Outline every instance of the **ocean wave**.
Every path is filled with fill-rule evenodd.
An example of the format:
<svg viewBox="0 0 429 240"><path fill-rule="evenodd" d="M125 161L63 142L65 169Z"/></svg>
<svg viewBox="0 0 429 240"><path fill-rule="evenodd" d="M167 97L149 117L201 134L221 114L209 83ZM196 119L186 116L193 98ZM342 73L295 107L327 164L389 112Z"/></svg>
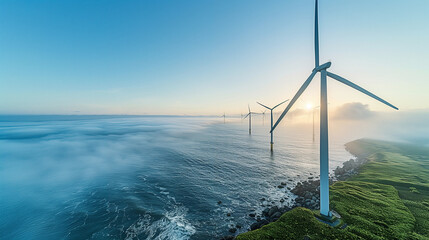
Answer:
<svg viewBox="0 0 429 240"><path fill-rule="evenodd" d="M180 240L189 239L196 231L195 227L186 219L188 209L182 206L175 206L171 211L167 211L161 219L152 222L151 216L148 213L141 217L126 230L126 240L137 239L142 236L146 236L146 239L163 240Z"/></svg>

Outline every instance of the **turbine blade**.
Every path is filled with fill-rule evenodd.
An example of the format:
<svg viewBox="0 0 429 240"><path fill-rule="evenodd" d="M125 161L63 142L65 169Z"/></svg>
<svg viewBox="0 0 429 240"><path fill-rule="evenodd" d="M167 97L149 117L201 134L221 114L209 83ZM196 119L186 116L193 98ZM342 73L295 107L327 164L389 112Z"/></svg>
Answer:
<svg viewBox="0 0 429 240"><path fill-rule="evenodd" d="M286 114L297 100L300 96L305 90L311 82L317 72L315 71L313 71L298 91L293 98L289 103L281 115L272 128L270 132L272 132L277 126Z"/></svg>
<svg viewBox="0 0 429 240"><path fill-rule="evenodd" d="M318 67L319 65L319 40L318 23L318 0L316 0L315 3L315 33L314 31L315 37L314 43L315 45L315 67Z"/></svg>
<svg viewBox="0 0 429 240"><path fill-rule="evenodd" d="M278 104L274 107L271 109L274 109L284 103L290 100L288 99Z"/></svg>
<svg viewBox="0 0 429 240"><path fill-rule="evenodd" d="M327 72L327 75L332 78L338 81L355 89L377 100L397 110L399 109L395 106L386 101L372 93L353 83L337 75L330 72Z"/></svg>
<svg viewBox="0 0 429 240"><path fill-rule="evenodd" d="M251 110L250 109L250 105L248 103L248 107L249 113Z"/></svg>
<svg viewBox="0 0 429 240"><path fill-rule="evenodd" d="M258 104L268 109L270 109L270 108L258 102L257 101Z"/></svg>
<svg viewBox="0 0 429 240"><path fill-rule="evenodd" d="M246 116L245 114L245 118L244 116L243 119L247 118L250 114L249 112Z"/></svg>

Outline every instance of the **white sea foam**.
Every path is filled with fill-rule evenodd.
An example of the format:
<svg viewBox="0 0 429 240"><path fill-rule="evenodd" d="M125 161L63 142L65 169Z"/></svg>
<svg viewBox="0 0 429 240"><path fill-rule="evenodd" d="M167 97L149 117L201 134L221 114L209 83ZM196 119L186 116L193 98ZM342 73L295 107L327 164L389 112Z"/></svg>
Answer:
<svg viewBox="0 0 429 240"><path fill-rule="evenodd" d="M164 216L160 219L151 223L152 217L148 214L146 214L140 218L126 230L126 239L129 240L137 238L141 236L146 236L146 239L163 240L182 240L189 239L196 231L195 227L186 219L188 209L182 206L178 206L169 211L165 212Z"/></svg>

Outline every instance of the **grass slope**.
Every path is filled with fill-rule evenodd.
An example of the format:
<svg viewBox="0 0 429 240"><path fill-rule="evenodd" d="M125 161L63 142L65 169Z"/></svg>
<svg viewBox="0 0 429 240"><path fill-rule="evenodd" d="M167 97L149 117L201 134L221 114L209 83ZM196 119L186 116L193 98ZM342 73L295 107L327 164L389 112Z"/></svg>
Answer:
<svg viewBox="0 0 429 240"><path fill-rule="evenodd" d="M416 221L414 232L429 238L429 148L406 144L394 143L396 144L379 141L365 139L352 142L346 145L349 151L356 156L367 156L370 161L361 168L360 173L352 178L353 181L361 181L386 184L393 186L397 190L402 201L415 217Z"/></svg>
<svg viewBox="0 0 429 240"><path fill-rule="evenodd" d="M355 156L368 158L369 162L360 169L359 174L347 181L338 182L331 186L331 207L337 211L349 226L344 229L330 227L316 220L310 210L303 208L298 208L286 213L277 221L254 231L248 232L237 236L237 240L258 239L303 239L306 235L313 239L429 239L429 149L425 147L365 139L361 139L349 143L345 146Z"/></svg>

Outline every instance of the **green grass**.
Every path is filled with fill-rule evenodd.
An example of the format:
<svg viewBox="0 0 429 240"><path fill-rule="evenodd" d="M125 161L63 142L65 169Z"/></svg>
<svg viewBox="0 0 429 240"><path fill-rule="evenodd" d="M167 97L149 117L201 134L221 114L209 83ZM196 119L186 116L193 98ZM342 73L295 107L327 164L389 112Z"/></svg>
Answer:
<svg viewBox="0 0 429 240"><path fill-rule="evenodd" d="M347 144L347 149L356 156L368 158L369 162L362 166L358 174L347 181L334 183L330 191L331 207L337 211L349 226L344 229L330 227L315 219L313 214L309 209L298 208L286 213L277 221L254 231L248 232L237 236L237 240L258 239L303 239L305 235L313 239L429 239L429 148L421 146L387 142L365 139L360 139Z"/></svg>
<svg viewBox="0 0 429 240"><path fill-rule="evenodd" d="M416 223L414 229L415 233L429 238L429 148L421 146L396 143L392 143L365 139L351 142L347 144L348 150L353 154L359 156L367 156L370 161L360 169L360 173L351 179L353 181L361 181L386 184L394 187L398 192L400 198L416 219Z"/></svg>
<svg viewBox="0 0 429 240"><path fill-rule="evenodd" d="M241 240L245 239L252 240L279 239L302 239L306 236L310 236L312 240L316 235L323 239L358 239L356 236L346 231L330 227L325 224L320 222L314 217L314 213L308 209L299 207L292 210L285 214L283 214L281 218L274 223L269 224L259 229L249 232L237 236L237 240Z"/></svg>

